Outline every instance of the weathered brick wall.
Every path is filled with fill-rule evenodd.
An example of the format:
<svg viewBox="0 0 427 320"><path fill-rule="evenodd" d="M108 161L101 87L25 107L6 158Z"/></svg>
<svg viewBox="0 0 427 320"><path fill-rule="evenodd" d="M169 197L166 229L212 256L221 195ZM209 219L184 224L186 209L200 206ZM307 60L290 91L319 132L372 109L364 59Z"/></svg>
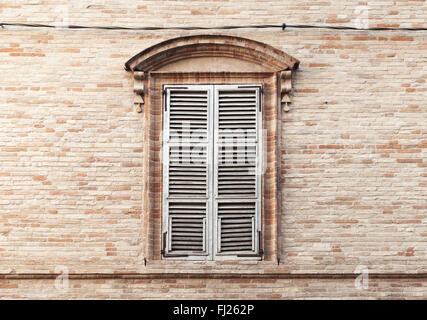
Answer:
<svg viewBox="0 0 427 320"><path fill-rule="evenodd" d="M425 32L385 32L277 29L228 31L222 32L267 43L299 59L301 63L294 79L291 112L283 113L282 142L283 251L281 265L186 264L181 266L161 263L143 266L144 234L142 228L142 187L146 177L143 171L143 116L133 110L133 79L122 67L125 61L147 47L173 37L203 33L199 31L171 31L139 32L6 28L0 31L0 273L54 273L56 266L66 266L70 272L86 273L199 271L206 266L220 272L281 272L333 274L350 273L363 264L376 273L423 273L427 264L426 226L427 204L427 131L426 80L427 44ZM271 24L289 23L330 24L414 27L426 24L427 6L425 1L288 1L139 1L73 1L73 6L56 1L10 1L0 4L0 17L3 22L54 23L137 26ZM349 296L357 295L348 281L340 287L337 280L293 280L290 285L277 280L277 286L292 286L292 290L278 293L279 297ZM138 289L124 293L123 288L142 288L143 283L121 280L102 280L102 288L89 293L90 289L99 287L98 280L71 280L79 283L68 296L83 294L116 297L143 297ZM381 297L393 294L407 296L426 294L424 279L408 280L377 280L378 287L365 295ZM34 296L41 285L46 296L55 297L51 282L45 280L4 280L0 286L0 296ZM159 287L170 288L167 281L157 280L145 297L158 297ZM274 293L273 286L252 279L251 286L259 286L259 295ZM208 280L206 295L216 291L217 281ZM237 283L223 297L233 296Z"/></svg>
<svg viewBox="0 0 427 320"><path fill-rule="evenodd" d="M396 279L382 280L370 279L368 290L356 290L353 280L318 279L314 280L306 279L267 279L240 280L204 279L160 279L146 280L134 279L70 280L66 288L58 290L59 286L55 286L55 280L0 280L0 287L2 298L14 299L18 298L33 299L166 299L316 299L398 299L404 297L410 299L423 299L427 290L426 283L415 280L403 279Z"/></svg>

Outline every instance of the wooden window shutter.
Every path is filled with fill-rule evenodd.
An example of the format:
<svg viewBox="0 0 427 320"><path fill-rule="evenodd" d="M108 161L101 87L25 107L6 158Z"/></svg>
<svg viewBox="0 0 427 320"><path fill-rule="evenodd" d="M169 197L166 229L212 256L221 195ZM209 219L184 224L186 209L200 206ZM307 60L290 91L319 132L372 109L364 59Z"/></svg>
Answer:
<svg viewBox="0 0 427 320"><path fill-rule="evenodd" d="M193 85L195 86L165 86L164 91L164 97L163 160L163 225L162 254L166 257L184 257L200 259L209 259L210 222L212 185L211 180L211 164L213 139L211 134L212 130L212 103L213 99L212 86Z"/></svg>
<svg viewBox="0 0 427 320"><path fill-rule="evenodd" d="M214 229L216 233L215 250L216 259L224 259L249 257L262 255L261 244L261 163L262 116L261 107L261 86L252 86L222 85L215 87L215 98L214 102L215 118L215 133L214 158L215 164L214 185Z"/></svg>

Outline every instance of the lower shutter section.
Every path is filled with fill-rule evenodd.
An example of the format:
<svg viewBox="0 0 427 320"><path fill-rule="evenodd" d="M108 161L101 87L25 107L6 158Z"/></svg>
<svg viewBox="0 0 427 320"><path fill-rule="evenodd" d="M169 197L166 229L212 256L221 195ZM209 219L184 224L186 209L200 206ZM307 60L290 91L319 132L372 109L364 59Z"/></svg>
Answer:
<svg viewBox="0 0 427 320"><path fill-rule="evenodd" d="M255 228L255 223L257 206L256 202L234 202L218 201L218 240L218 253L232 253L236 254L249 252L254 254L256 251L256 244L254 240L256 239Z"/></svg>
<svg viewBox="0 0 427 320"><path fill-rule="evenodd" d="M171 201L168 203L169 223L169 230L168 252L174 253L199 254L206 253L206 238L205 240L206 230L207 206L206 202L185 202Z"/></svg>

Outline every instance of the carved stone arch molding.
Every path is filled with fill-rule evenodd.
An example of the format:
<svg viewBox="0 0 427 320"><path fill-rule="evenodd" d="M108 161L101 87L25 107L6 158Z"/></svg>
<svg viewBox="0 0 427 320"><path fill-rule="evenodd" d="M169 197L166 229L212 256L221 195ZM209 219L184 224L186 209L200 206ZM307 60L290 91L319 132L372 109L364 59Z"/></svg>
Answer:
<svg viewBox="0 0 427 320"><path fill-rule="evenodd" d="M125 70L134 73L134 89L135 97L134 102L138 112L142 112L146 99L149 78L149 74L154 71L185 72L239 72L243 71L250 72L274 72L278 75L281 104L285 111L289 111L288 105L291 101L289 95L292 89L292 72L298 68L299 61L286 53L264 43L240 37L220 35L197 35L171 39L147 48L133 57L125 63Z"/></svg>
<svg viewBox="0 0 427 320"><path fill-rule="evenodd" d="M262 112L263 134L263 144L262 209L263 259L260 263L270 263L274 265L280 261L281 247L281 184L280 180L281 170L281 110L288 111L289 97L292 87L291 81L293 72L298 68L299 61L287 54L269 45L257 41L233 36L217 35L198 35L175 38L165 41L148 48L131 58L125 65L126 70L133 73L134 81L135 105L137 112L144 112L143 123L144 155L143 168L146 179L143 185L143 209L141 237L141 259L143 267L157 270L168 267L161 263L162 236L161 229L162 203L162 162L163 86L173 84L177 85L204 84L261 84L263 92ZM189 268L184 262L173 267ZM250 268L262 267L258 263Z"/></svg>

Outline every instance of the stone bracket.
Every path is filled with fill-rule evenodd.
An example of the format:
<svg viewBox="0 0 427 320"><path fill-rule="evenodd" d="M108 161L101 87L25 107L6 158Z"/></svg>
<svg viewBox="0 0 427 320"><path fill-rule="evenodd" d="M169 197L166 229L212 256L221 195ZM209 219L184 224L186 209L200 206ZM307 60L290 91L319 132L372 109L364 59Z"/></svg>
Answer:
<svg viewBox="0 0 427 320"><path fill-rule="evenodd" d="M134 79L134 104L138 113L142 113L145 102L145 95L146 91L145 87L146 73L142 71L136 71L133 73Z"/></svg>
<svg viewBox="0 0 427 320"><path fill-rule="evenodd" d="M147 73L143 71L133 71L134 81L134 104L137 112L142 114L145 103L146 85ZM290 94L292 90L292 70L280 71L280 91L281 107L283 111L287 112L290 110L289 106L291 103Z"/></svg>
<svg viewBox="0 0 427 320"><path fill-rule="evenodd" d="M281 106L283 111L287 112L291 109L289 109L289 104L291 104L291 100L289 95L292 89L292 71L288 70L286 71L281 71L280 74L280 88L281 102Z"/></svg>

